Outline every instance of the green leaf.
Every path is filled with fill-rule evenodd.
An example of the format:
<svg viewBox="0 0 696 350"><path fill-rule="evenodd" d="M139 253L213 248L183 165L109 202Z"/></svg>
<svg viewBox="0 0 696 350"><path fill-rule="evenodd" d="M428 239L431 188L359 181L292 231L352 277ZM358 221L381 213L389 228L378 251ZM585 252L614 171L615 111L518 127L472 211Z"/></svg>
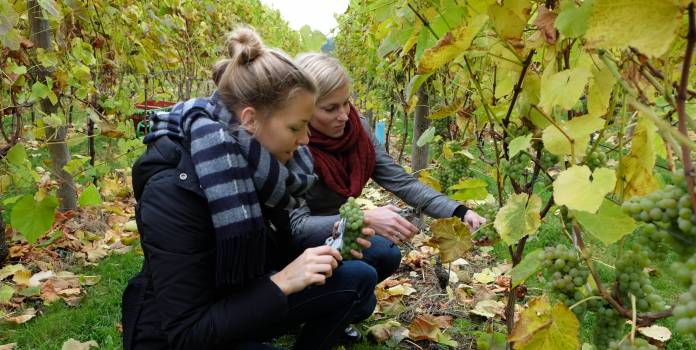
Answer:
<svg viewBox="0 0 696 350"><path fill-rule="evenodd" d="M522 136L517 137L512 140L509 145L509 157L512 158L520 152L528 149L530 145L531 141L533 135L530 132L530 134Z"/></svg>
<svg viewBox="0 0 696 350"><path fill-rule="evenodd" d="M571 0L563 0L561 3L561 10L555 22L555 27L558 29L559 33L566 37L575 38L582 36L587 31L588 23L592 8L592 0L585 0L579 7L575 5L575 1Z"/></svg>
<svg viewBox="0 0 696 350"><path fill-rule="evenodd" d="M60 14L59 10L57 9L57 5L55 1L53 0L38 0L38 3L41 7L43 9L52 16L57 18Z"/></svg>
<svg viewBox="0 0 696 350"><path fill-rule="evenodd" d="M58 199L53 195L46 196L42 201L36 202L32 195L25 195L14 206L11 213L11 224L16 229L25 237L30 244L32 244L49 230L54 222L56 208L58 207Z"/></svg>
<svg viewBox="0 0 696 350"><path fill-rule="evenodd" d="M597 213L593 214L583 211L571 211L584 231L588 232L605 244L609 245L617 241L634 231L637 225L634 219L622 211L621 207L608 199L604 199Z"/></svg>
<svg viewBox="0 0 696 350"><path fill-rule="evenodd" d="M423 83L433 74L431 73L426 73L428 74L415 75L412 77L406 89L406 100L410 100L418 90Z"/></svg>
<svg viewBox="0 0 696 350"><path fill-rule="evenodd" d="M616 81L616 79L609 69L602 64L602 69L593 69L593 79L590 84L588 90L587 107L589 116L603 116L607 111L612 91Z"/></svg>
<svg viewBox="0 0 696 350"><path fill-rule="evenodd" d="M529 303L529 307L521 313L519 321L516 322L508 340L514 343L514 350L559 350L578 349L580 345L579 334L579 322L573 313L564 304L557 304L552 307L546 295L532 299Z"/></svg>
<svg viewBox="0 0 696 350"><path fill-rule="evenodd" d="M488 13L495 28L502 38L507 39L520 39L529 17L531 9L531 2L528 0L509 0L502 3L502 5L494 4L489 7Z"/></svg>
<svg viewBox="0 0 696 350"><path fill-rule="evenodd" d="M10 285L3 283L1 287L0 288L0 303L5 303L9 302L11 298L14 293L15 289Z"/></svg>
<svg viewBox="0 0 696 350"><path fill-rule="evenodd" d="M26 150L23 144L18 143L8 150L6 155L6 159L9 163L17 166L21 166L25 165L28 160Z"/></svg>
<svg viewBox="0 0 696 350"><path fill-rule="evenodd" d="M494 226L500 235L504 242L510 245L517 243L523 236L535 234L541 223L540 217L541 199L537 194L532 194L530 198L526 193L521 193L512 195L504 206L498 212L495 219Z"/></svg>
<svg viewBox="0 0 696 350"><path fill-rule="evenodd" d="M583 116L574 118L570 122L562 121L556 123L574 140L574 151L577 158L585 155L591 134L596 131L601 129L604 125L605 121L597 116ZM543 130L542 138L545 149L553 154L561 156L571 154L571 143L561 131L555 125L550 125Z"/></svg>
<svg viewBox="0 0 696 350"><path fill-rule="evenodd" d="M584 37L588 48L624 49L630 46L649 56L659 57L668 51L677 35L682 19L682 10L677 0L594 0L592 6L592 12L588 22L588 29Z"/></svg>
<svg viewBox="0 0 696 350"><path fill-rule="evenodd" d="M430 143L433 139L435 135L436 130L434 126L431 126L421 135L417 141L417 145L418 147L422 147L426 144Z"/></svg>
<svg viewBox="0 0 696 350"><path fill-rule="evenodd" d="M432 72L446 64L451 62L469 48L473 39L488 19L486 15L480 15L472 18L472 20L461 25L447 33L437 42L435 46L424 51L418 62L417 74L423 74Z"/></svg>
<svg viewBox="0 0 696 350"><path fill-rule="evenodd" d="M0 0L0 35L4 35L8 33L18 23L19 17L15 11L11 3L6 0Z"/></svg>
<svg viewBox="0 0 696 350"><path fill-rule="evenodd" d="M470 232L466 225L457 217L450 217L452 218L438 219L430 225L432 237L427 244L434 245L438 248L441 261L445 263L453 261L464 256L465 253L470 250L472 245Z"/></svg>
<svg viewBox="0 0 696 350"><path fill-rule="evenodd" d="M31 97L35 99L38 100L45 98L47 95L48 97L49 89L45 84L44 84L40 82L35 82L32 87Z"/></svg>
<svg viewBox="0 0 696 350"><path fill-rule="evenodd" d="M79 197L79 203L80 207L99 205L102 203L102 199L100 195L98 190L94 184L92 184L86 188L82 192Z"/></svg>
<svg viewBox="0 0 696 350"><path fill-rule="evenodd" d="M482 350L506 350L507 340L505 334L494 332L492 333L482 333L478 335L477 340L477 349Z"/></svg>
<svg viewBox="0 0 696 350"><path fill-rule="evenodd" d="M37 286L25 288L19 291L18 294L25 297L32 297L40 295L41 291L41 285Z"/></svg>
<svg viewBox="0 0 696 350"><path fill-rule="evenodd" d="M445 118L453 115L460 111L464 105L465 99L461 97L457 97L448 105L432 108L431 112L426 118L430 120L437 120Z"/></svg>
<svg viewBox="0 0 696 350"><path fill-rule="evenodd" d="M542 263L542 259L543 249L536 249L525 256L521 262L512 269L511 274L512 284L512 288L513 288L523 283L531 276L538 271Z"/></svg>
<svg viewBox="0 0 696 350"><path fill-rule="evenodd" d="M0 34L0 41L3 45L11 50L16 51L20 49L20 45L21 35L18 29L13 28L4 34Z"/></svg>
<svg viewBox="0 0 696 350"><path fill-rule="evenodd" d="M546 76L542 76L539 106L549 115L554 107L558 106L563 109L568 110L573 108L583 94L587 83L591 73L585 68L580 67L562 71Z"/></svg>
<svg viewBox="0 0 696 350"><path fill-rule="evenodd" d="M487 185L485 181L481 179L471 178L465 178L460 180L457 184L450 186L449 190L458 190L450 196L451 199L459 201L474 200L481 200L487 198L488 194Z"/></svg>
<svg viewBox="0 0 696 350"><path fill-rule="evenodd" d="M607 194L613 190L616 182L615 170L605 168L597 168L593 173L586 165L578 166L576 165L560 173L553 183L553 194L556 204L566 206L572 210L579 210L594 213L598 210Z"/></svg>

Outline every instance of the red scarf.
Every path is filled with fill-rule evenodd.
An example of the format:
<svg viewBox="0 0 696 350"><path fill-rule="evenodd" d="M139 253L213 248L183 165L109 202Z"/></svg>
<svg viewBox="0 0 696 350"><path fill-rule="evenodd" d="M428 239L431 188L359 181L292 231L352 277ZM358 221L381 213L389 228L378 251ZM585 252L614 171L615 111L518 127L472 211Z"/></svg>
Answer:
<svg viewBox="0 0 696 350"><path fill-rule="evenodd" d="M345 126L344 134L336 138L328 137L310 126L311 132L309 148L314 158L315 171L327 186L335 192L345 197L358 197L361 193L363 188L370 178L375 166L375 150L368 134L363 128L357 110L350 104L349 120Z"/></svg>

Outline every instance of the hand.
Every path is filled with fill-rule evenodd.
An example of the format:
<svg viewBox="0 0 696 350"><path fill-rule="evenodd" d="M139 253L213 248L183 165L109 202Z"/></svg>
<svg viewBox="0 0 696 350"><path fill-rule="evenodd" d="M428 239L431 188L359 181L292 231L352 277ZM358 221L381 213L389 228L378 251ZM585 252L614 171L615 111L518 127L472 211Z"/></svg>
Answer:
<svg viewBox="0 0 696 350"><path fill-rule="evenodd" d="M485 225L487 223L487 219L481 216L473 210L469 209L465 214L462 220L468 227L472 231L477 230L481 225Z"/></svg>
<svg viewBox="0 0 696 350"><path fill-rule="evenodd" d="M364 248L360 250L367 249L371 247L371 242L367 239L375 234L375 231L367 226L369 226L369 220L364 219L363 222L365 227L362 230L362 236L367 238L359 237L355 241ZM351 248L351 255L356 259L362 259L363 255L361 251L357 251ZM338 229L339 222L334 223L334 231Z"/></svg>
<svg viewBox="0 0 696 350"><path fill-rule="evenodd" d="M340 253L335 249L325 245L307 249L299 256L284 268L269 278L287 295L298 292L310 285L315 284L322 285L332 275L332 271L338 266L338 261L342 260Z"/></svg>
<svg viewBox="0 0 696 350"><path fill-rule="evenodd" d="M356 241L362 248L361 250L367 249L371 247L371 242L367 238L372 236L376 233L374 230L368 227L362 229L362 237L357 237ZM358 251L351 249L352 256L356 259L361 259L364 257L362 251ZM366 226L370 223L365 222Z"/></svg>
<svg viewBox="0 0 696 350"><path fill-rule="evenodd" d="M419 229L399 214L400 209L392 205L385 206L367 210L364 213L365 220L370 223L369 227L373 229L375 233L384 237L397 244L410 240L413 236L419 232Z"/></svg>

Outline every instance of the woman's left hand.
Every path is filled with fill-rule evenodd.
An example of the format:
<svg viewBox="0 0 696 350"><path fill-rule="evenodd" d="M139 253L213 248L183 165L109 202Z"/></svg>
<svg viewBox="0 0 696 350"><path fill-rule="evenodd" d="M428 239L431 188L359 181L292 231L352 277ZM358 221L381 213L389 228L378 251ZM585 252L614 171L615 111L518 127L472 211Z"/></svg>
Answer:
<svg viewBox="0 0 696 350"><path fill-rule="evenodd" d="M362 237L357 237L356 242L364 248L360 250L362 251L357 251L351 248L351 252L352 256L356 259L362 259L363 257L362 250L367 249L371 247L371 243L368 239L369 237L374 236L375 233L373 229L366 227L362 229Z"/></svg>
<svg viewBox="0 0 696 350"><path fill-rule="evenodd" d="M485 225L487 223L487 219L481 216L473 210L467 210L467 211L462 219L463 221L468 227L472 231L477 230L481 225Z"/></svg>

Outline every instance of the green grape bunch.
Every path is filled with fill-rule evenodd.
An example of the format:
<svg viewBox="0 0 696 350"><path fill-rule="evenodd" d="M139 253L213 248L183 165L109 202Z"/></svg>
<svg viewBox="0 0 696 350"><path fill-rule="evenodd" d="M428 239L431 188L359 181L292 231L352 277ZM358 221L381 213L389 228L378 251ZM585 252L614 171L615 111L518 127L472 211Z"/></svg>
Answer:
<svg viewBox="0 0 696 350"><path fill-rule="evenodd" d="M625 300L630 300L630 293L636 297L636 306L638 310L642 312L651 311L661 311L667 308L666 303L660 295L656 293L656 289L652 285L648 274L643 270L650 264L647 254L643 251L639 245L635 244L627 249L616 263L616 276L620 291Z"/></svg>
<svg viewBox="0 0 696 350"><path fill-rule="evenodd" d="M527 127L523 125L519 127L517 125L513 124L509 124L507 128L507 135L505 138L505 143L508 144L515 138L521 136L528 134L530 131Z"/></svg>
<svg viewBox="0 0 696 350"><path fill-rule="evenodd" d="M619 313L606 303L605 303L595 311L595 321L593 331L593 336L594 344L597 349L607 349L613 341L621 338L623 334L626 320Z"/></svg>
<svg viewBox="0 0 696 350"><path fill-rule="evenodd" d="M690 334L692 335L696 335L696 283L693 283L687 292L683 293L679 298L679 301L676 305L673 311L676 321L675 329L678 333L686 335Z"/></svg>
<svg viewBox="0 0 696 350"><path fill-rule="evenodd" d="M519 179L523 177L529 162L529 157L524 154L519 154L512 158L508 161L503 159L500 164L503 173L508 175L512 179Z"/></svg>
<svg viewBox="0 0 696 350"><path fill-rule="evenodd" d="M459 182L462 178L471 176L471 160L468 158L460 154L456 154L450 159L442 160L438 173L438 177L442 187L448 189Z"/></svg>
<svg viewBox="0 0 696 350"><path fill-rule="evenodd" d="M560 244L554 247L546 247L542 255L542 266L549 276L549 283L553 296L562 302L567 306L571 306L586 297L578 288L585 284L589 275L589 269L583 265L579 256L576 251L572 248ZM581 304L572 309L574 312L582 314L585 310L585 305Z"/></svg>
<svg viewBox="0 0 696 350"><path fill-rule="evenodd" d="M541 165L544 169L548 169L552 167L557 164L560 160L560 157L551 153L544 151L541 156L540 161Z"/></svg>
<svg viewBox="0 0 696 350"><path fill-rule="evenodd" d="M606 165L607 158L605 153L596 151L592 151L586 158L585 161L588 166L593 170L596 168L601 167L605 167Z"/></svg>
<svg viewBox="0 0 696 350"><path fill-rule="evenodd" d="M359 205L353 197L349 197L347 201L339 208L339 214L342 219L346 219L346 224L343 236L343 244L340 253L344 259L351 259L352 257L351 250L361 251L361 245L357 242L357 238L361 235L364 224L364 215Z"/></svg>

